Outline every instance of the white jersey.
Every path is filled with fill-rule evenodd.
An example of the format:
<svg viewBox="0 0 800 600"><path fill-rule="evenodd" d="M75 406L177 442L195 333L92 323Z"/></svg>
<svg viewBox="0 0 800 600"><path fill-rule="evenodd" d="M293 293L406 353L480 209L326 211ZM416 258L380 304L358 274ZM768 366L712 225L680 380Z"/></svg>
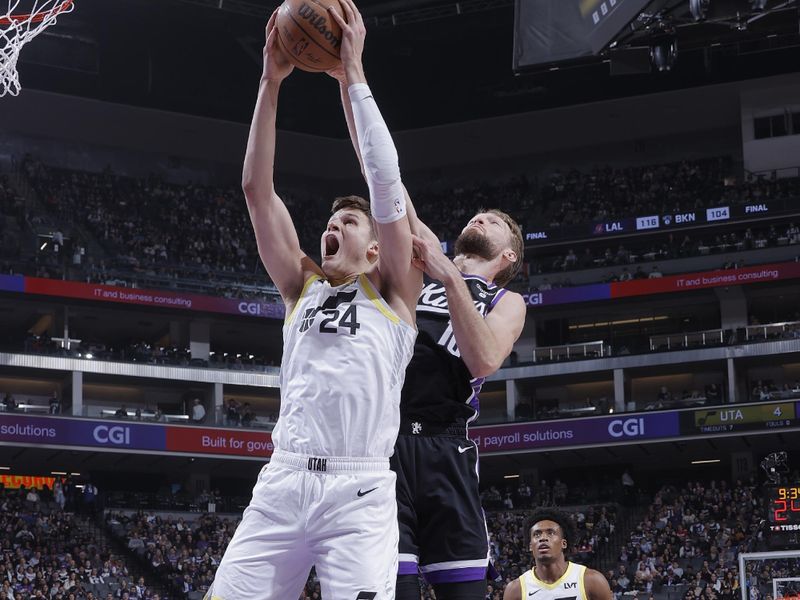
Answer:
<svg viewBox="0 0 800 600"><path fill-rule="evenodd" d="M526 600L535 595L535 600L587 600L584 583L585 566L568 561L566 570L561 578L551 584L539 580L532 569L524 572L520 578L521 590L521 599Z"/></svg>
<svg viewBox="0 0 800 600"><path fill-rule="evenodd" d="M397 316L376 291L367 277L363 274L351 282L335 287L315 275L308 280L291 314L287 316L283 329L284 344L281 371L281 403L279 419L273 432L273 441L276 449L303 455L329 457L388 457L392 454L400 423L399 402L406 369L413 352L416 330Z"/></svg>

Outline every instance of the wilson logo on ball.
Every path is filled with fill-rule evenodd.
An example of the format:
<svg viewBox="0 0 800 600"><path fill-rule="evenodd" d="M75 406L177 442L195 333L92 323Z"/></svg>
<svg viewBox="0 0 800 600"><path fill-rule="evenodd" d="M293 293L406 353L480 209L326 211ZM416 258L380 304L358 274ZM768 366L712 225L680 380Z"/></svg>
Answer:
<svg viewBox="0 0 800 600"><path fill-rule="evenodd" d="M328 27L328 21L326 17L318 13L309 5L305 3L299 8L298 15L306 21L315 29L335 48L339 48L341 44L341 39L334 34Z"/></svg>

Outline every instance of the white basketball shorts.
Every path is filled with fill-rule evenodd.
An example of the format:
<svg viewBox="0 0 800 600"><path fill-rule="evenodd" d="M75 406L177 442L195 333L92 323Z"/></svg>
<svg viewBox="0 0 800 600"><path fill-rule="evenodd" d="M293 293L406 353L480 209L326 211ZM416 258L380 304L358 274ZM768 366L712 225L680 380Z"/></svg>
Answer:
<svg viewBox="0 0 800 600"><path fill-rule="evenodd" d="M299 597L313 564L320 581L322 596L324 600L394 600L398 562L398 532L395 490L395 475L389 468L388 459L311 457L276 450L270 463L261 470L252 498L217 570L214 582L205 598L213 600L294 600Z"/></svg>

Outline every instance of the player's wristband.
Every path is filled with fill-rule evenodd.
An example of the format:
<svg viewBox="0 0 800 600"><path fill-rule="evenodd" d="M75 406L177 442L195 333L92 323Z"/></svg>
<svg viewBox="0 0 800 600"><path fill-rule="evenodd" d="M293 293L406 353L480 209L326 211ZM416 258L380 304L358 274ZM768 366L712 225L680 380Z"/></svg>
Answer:
<svg viewBox="0 0 800 600"><path fill-rule="evenodd" d="M358 83L351 85L348 89L365 175L370 192L371 209L373 217L377 223L390 223L401 219L406 213L405 194L400 175L398 155L389 131L367 84Z"/></svg>

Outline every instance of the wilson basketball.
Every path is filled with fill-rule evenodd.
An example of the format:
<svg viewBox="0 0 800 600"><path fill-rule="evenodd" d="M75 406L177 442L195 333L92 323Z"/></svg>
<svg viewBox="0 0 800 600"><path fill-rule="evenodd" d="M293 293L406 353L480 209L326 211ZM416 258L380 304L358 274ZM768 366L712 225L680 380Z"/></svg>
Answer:
<svg viewBox="0 0 800 600"><path fill-rule="evenodd" d="M323 72L340 65L341 29L328 12L330 6L343 16L342 10L338 0L285 0L279 10L276 20L279 44L291 62L300 69L312 72Z"/></svg>

